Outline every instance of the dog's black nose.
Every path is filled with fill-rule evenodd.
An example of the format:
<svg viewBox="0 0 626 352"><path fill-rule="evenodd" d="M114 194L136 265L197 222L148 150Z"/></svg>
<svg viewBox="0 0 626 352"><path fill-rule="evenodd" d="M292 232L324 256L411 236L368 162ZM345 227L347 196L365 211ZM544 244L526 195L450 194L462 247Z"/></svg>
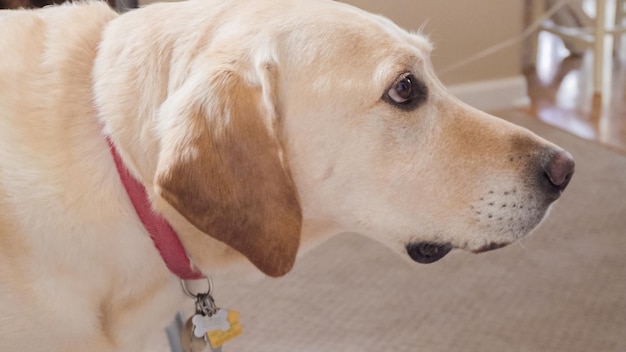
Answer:
<svg viewBox="0 0 626 352"><path fill-rule="evenodd" d="M558 151L553 154L543 168L544 175L549 182L548 186L559 192L564 190L570 181L574 172L575 166L574 160L571 154L565 151Z"/></svg>
<svg viewBox="0 0 626 352"><path fill-rule="evenodd" d="M427 264L435 262L442 258L451 251L452 245L448 243L443 244L428 242L422 242L418 243L411 243L406 246L407 252L412 259L418 263Z"/></svg>

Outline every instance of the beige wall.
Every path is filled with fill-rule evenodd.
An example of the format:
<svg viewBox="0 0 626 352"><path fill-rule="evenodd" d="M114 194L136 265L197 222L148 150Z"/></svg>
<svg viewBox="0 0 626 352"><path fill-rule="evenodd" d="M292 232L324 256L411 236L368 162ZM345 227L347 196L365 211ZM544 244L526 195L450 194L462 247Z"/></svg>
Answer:
<svg viewBox="0 0 626 352"><path fill-rule="evenodd" d="M343 1L371 12L381 14L391 19L405 29L416 30L425 24L424 31L436 45L433 55L433 62L436 69L441 70L481 50L521 33L523 20L523 1L518 0L344 0ZM521 74L521 45L516 45L471 64L445 74L439 74L445 84L455 84L512 77ZM140 0L140 4L146 4L155 0Z"/></svg>

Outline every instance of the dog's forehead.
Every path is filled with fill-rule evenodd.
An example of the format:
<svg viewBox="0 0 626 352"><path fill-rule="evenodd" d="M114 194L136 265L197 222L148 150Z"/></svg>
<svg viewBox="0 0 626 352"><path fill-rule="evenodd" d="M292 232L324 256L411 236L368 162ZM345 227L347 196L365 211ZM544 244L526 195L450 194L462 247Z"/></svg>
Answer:
<svg viewBox="0 0 626 352"><path fill-rule="evenodd" d="M410 32L403 29L386 17L365 12L357 8L360 24L363 28L360 33L360 40L366 43L374 49L369 53L377 62L376 74L385 77L389 75L410 69L428 59L433 49L432 44L426 36L418 32ZM348 22L347 27L352 26Z"/></svg>
<svg viewBox="0 0 626 352"><path fill-rule="evenodd" d="M356 44L360 43L369 44L381 50L389 49L397 52L402 47L415 51L416 56L429 55L433 48L427 37L420 33L407 31L389 19L383 16L367 12L363 10L343 3L331 2L328 6L317 9L319 15L318 19L313 19L310 28L318 34L330 31L337 42L349 40ZM304 16L311 20L311 13L305 13Z"/></svg>
<svg viewBox="0 0 626 352"><path fill-rule="evenodd" d="M366 72L373 72L376 80L380 79L388 80L390 75L410 70L420 63L428 60L433 47L427 37L420 33L406 31L387 18L341 3L333 2L322 5L301 8L291 14L289 24L283 23L279 27L283 31L279 36L284 42L278 45L283 47L283 56L294 60L293 53L298 52L297 63L299 67L309 69L318 66L323 62L331 62L334 69L347 73L355 69L362 74Z"/></svg>

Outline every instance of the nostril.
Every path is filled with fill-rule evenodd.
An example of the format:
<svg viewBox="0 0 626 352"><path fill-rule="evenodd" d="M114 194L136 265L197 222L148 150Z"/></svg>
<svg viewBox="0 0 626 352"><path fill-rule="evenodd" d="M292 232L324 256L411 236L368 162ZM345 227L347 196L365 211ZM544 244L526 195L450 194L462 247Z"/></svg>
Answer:
<svg viewBox="0 0 626 352"><path fill-rule="evenodd" d="M575 163L571 154L565 151L559 151L554 153L547 164L544 169L544 175L550 182L554 186L559 190L565 189L572 177L575 167Z"/></svg>

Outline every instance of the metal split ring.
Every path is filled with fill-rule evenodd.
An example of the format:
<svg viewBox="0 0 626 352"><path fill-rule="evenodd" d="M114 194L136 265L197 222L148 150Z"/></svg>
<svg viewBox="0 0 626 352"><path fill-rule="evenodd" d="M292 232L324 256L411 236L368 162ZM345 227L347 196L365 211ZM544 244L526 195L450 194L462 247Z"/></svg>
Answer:
<svg viewBox="0 0 626 352"><path fill-rule="evenodd" d="M199 297L206 296L212 296L213 284L211 277L207 276L206 279L208 284L208 288L206 292L204 293L197 293L195 294L189 291L189 290L186 286L185 280L181 280L181 286L184 293L191 298L196 299L196 301Z"/></svg>

